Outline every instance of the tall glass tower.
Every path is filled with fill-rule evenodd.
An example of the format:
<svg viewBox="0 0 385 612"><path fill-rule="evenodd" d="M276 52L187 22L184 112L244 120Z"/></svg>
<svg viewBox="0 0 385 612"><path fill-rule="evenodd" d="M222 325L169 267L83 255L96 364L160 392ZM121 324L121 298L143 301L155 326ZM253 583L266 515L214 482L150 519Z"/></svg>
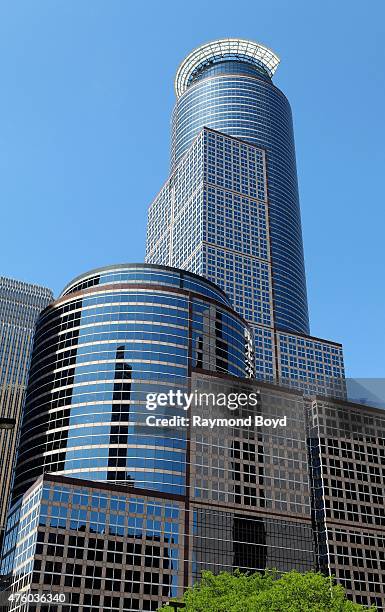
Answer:
<svg viewBox="0 0 385 612"><path fill-rule="evenodd" d="M318 393L344 393L339 381L345 376L341 344L310 337L292 119L289 101L271 80L280 60L271 50L255 42L235 39L224 39L202 45L187 56L178 69L175 80L176 104L172 115L171 168L170 177L149 208L146 259L149 263L174 266L194 272L214 282L227 293L235 309L252 326L256 345L256 376L265 380L277 381Z"/></svg>
<svg viewBox="0 0 385 612"><path fill-rule="evenodd" d="M272 77L279 63L279 59L274 52L257 43L233 39L225 39L202 45L187 56L178 69L175 82L177 100L172 117L172 135L171 156L173 169L201 129L205 126L256 145L267 152L267 164L270 223L270 237L273 265L275 325L283 330L309 334L309 326L296 164L291 107L286 97L273 83Z"/></svg>
<svg viewBox="0 0 385 612"><path fill-rule="evenodd" d="M76 279L66 287L59 299L48 307L40 316L37 325L13 490L13 500L19 498L43 472L56 473L77 478L139 487L180 494L185 488L184 463L185 439L171 431L165 436L156 431L150 437L148 428L140 426L146 415L146 394L175 388L187 392L189 370L195 366L240 377L248 376L246 343L247 325L231 308L228 299L221 290L206 280L195 275L169 268L140 264L125 264L94 270Z"/></svg>
<svg viewBox="0 0 385 612"><path fill-rule="evenodd" d="M383 610L385 575L382 551L385 545L380 463L384 455L383 411L324 396L337 392L344 375L342 345L309 336L307 305L291 111L285 96L271 82L279 60L271 50L255 42L227 39L200 46L183 61L176 76L177 101L173 115L171 175L149 208L146 264L124 264L93 270L74 279L40 316L36 328L14 483L4 540L1 572L12 594L55 593L58 612L151 612L199 580L203 570L285 571L319 569L336 576L357 603L375 603ZM170 422L167 417L182 419L185 411L167 392L207 396L209 403L191 402L188 423ZM252 420L225 419L231 406L217 403L218 395L239 399L234 416ZM17 596L11 598L10 612L26 612L30 606ZM157 400L151 413L159 421L148 424L148 394ZM284 416L284 429L267 424ZM257 426L254 415L266 423Z"/></svg>
<svg viewBox="0 0 385 612"><path fill-rule="evenodd" d="M198 497L198 488L191 485L190 467L193 462L193 449L188 426L152 426L147 424L148 415L161 419L186 417L185 409L167 399L167 393L190 393L193 368L244 381L252 378L252 337L247 324L232 308L226 294L208 280L178 269L145 264L123 264L93 270L74 279L56 300L41 313L37 323L16 466L11 507L4 539L1 574L12 583L13 592L37 592L43 584L64 593L68 611L111 610L127 611L157 610L160 604L181 592L193 573L191 567L185 567L190 529L190 490ZM306 567L312 562L310 532L308 527L300 530L307 546ZM146 397L165 395L166 399L149 411ZM26 612L28 604L15 600L9 611ZM275 548L280 549L279 538L274 531ZM207 487L204 472L199 487ZM280 534L285 528L279 521L277 528ZM46 537L48 548L41 545Z"/></svg>

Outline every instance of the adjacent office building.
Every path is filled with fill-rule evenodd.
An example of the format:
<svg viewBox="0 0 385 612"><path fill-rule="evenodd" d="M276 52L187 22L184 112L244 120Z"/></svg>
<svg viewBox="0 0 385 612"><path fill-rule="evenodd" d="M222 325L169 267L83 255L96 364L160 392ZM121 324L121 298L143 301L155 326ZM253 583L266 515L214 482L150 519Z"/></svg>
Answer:
<svg viewBox="0 0 385 612"><path fill-rule="evenodd" d="M385 474L384 462L385 454L385 410L354 403L317 397L308 403L309 445L312 488L314 501L313 513L319 566L324 573L336 576L353 600L364 605L376 605L378 610L384 610L385 594L385 510L384 506Z"/></svg>
<svg viewBox="0 0 385 612"><path fill-rule="evenodd" d="M15 447L19 422L26 388L36 320L41 311L53 298L52 292L46 288L3 277L0 277L0 417L16 420L13 430L0 430L0 550L4 530L15 455Z"/></svg>

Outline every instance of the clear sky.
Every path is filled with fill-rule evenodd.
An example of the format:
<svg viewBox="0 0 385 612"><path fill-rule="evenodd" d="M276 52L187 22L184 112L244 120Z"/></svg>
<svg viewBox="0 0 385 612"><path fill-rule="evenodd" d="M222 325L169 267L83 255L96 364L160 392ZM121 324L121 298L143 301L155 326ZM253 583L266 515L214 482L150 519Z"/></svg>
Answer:
<svg viewBox="0 0 385 612"><path fill-rule="evenodd" d="M178 64L193 47L219 37L242 37L262 42L280 54L281 63L274 80L290 100L293 109L312 335L343 342L348 376L385 376L384 352L385 342L384 208L385 10L384 0L341 0L207 1L54 0L6 0L0 3L0 197L1 207L0 274L52 287L56 295L73 277L92 268L112 263L144 261L146 208L167 177L169 162L169 123L174 100L173 79Z"/></svg>

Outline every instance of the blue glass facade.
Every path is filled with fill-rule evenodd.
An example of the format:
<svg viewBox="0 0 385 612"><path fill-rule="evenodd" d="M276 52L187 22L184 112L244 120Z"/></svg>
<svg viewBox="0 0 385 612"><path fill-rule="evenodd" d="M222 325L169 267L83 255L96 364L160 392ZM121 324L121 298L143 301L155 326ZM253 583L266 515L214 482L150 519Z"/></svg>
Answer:
<svg viewBox="0 0 385 612"><path fill-rule="evenodd" d="M287 331L309 334L309 326L302 238L292 117L290 105L286 97L272 82L267 72L244 59L234 58L223 58L212 64L205 65L192 78L186 90L178 99L173 112L171 158L174 169L201 129L205 126L256 145L266 150L273 279L274 283L275 319L277 328Z"/></svg>
<svg viewBox="0 0 385 612"><path fill-rule="evenodd" d="M256 414L269 418L287 417L285 430L251 426L189 427L183 452L186 471L186 484L181 493L143 486L135 474L131 484L85 480L76 472L64 474L43 474L18 498L9 513L4 543L1 573L9 579L11 595L22 593L27 597L36 593L65 594L65 601L56 608L58 612L97 611L132 612L155 611L171 597L180 597L187 586L200 579L202 571L233 571L236 567L246 571L264 571L266 567L280 571L306 571L314 568L315 556L311 517L305 401L300 393L248 379L192 368L190 388L209 397L220 393L259 397L258 405L243 403L234 414L242 419ZM216 418L228 416L228 408L210 401L207 406L194 403L189 415ZM29 604L15 598L9 612L28 612ZM159 466L148 466L154 480L164 467L159 461ZM140 448L141 441L133 436L130 440ZM160 439L154 429L153 446ZM46 612L42 603L35 612Z"/></svg>
<svg viewBox="0 0 385 612"><path fill-rule="evenodd" d="M205 569L261 571L270 568L305 571L316 568L306 410L315 404L308 394L344 395L342 346L307 335L309 330L291 109L286 98L270 80L279 60L270 50L248 41L229 39L206 44L191 55L205 58L193 68L181 65L176 79L177 101L172 119L172 174L150 207L145 264L119 265L94 270L73 280L38 320L13 492L13 505L8 518L2 566L14 593L47 590L66 594L66 603L57 612L105 610L120 612L153 610L194 583ZM147 394L202 390L208 395L257 392L259 403L238 408L240 417L287 418L284 432L246 425L222 427L148 427L146 417L186 416L183 409L167 402L148 412ZM191 405L189 414L206 418L226 416L227 407ZM25 612L30 608L17 602L10 610ZM273 381L298 390L279 388ZM208 57L214 48L221 57ZM238 52L222 53L228 47Z"/></svg>
<svg viewBox="0 0 385 612"><path fill-rule="evenodd" d="M41 592L58 597L50 607L42 602L32 608L38 612L53 610L60 612L83 612L112 610L121 612L155 610L169 598L182 595L183 581L183 539L185 509L181 499L152 496L139 491L129 492L119 487L100 487L95 483L46 476L37 481L11 510L3 552L2 575L12 574L12 593L26 596ZM7 608L10 612L26 612L33 607L15 596Z"/></svg>
<svg viewBox="0 0 385 612"><path fill-rule="evenodd" d="M146 398L148 393L167 392L171 389L187 392L191 366L242 377L247 376L250 336L243 320L231 310L226 295L212 283L193 274L173 269L143 265L117 266L85 274L65 289L61 297L42 313L38 321L21 435L13 494L16 499L45 471L96 481L105 481L178 494L185 491L186 443L184 430L151 430L143 425L147 415ZM156 411L157 416L169 416L171 408L167 406Z"/></svg>

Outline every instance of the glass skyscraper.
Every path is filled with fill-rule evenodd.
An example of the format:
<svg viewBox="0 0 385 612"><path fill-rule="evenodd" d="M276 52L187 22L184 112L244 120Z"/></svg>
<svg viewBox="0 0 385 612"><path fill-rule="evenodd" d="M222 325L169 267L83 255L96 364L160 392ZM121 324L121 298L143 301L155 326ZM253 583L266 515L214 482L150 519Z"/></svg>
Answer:
<svg viewBox="0 0 385 612"><path fill-rule="evenodd" d="M378 409L350 404L344 398L343 348L337 343L309 336L309 328L291 110L286 97L271 81L280 59L269 49L249 40L227 39L205 44L188 55L178 70L175 83L177 100L172 119L171 175L149 208L146 263L109 266L78 276L39 317L35 338L12 497L4 542L1 572L10 579L10 593L49 593L63 596L51 605L39 601L36 612L132 612L153 611L199 579L203 570L289 571L317 569L337 575L355 601L380 605L384 597L385 566L381 548L385 541L385 519L382 502L385 477L382 467L384 420ZM200 392L212 399L204 407L192 401L189 417L228 418L227 408L214 403L218 394L257 394L258 404L244 403L232 414L238 418L284 419L283 429L237 423L227 426L148 426L146 417L182 417L186 412L167 399L148 412L148 395L171 392ZM28 612L31 608L27 601L13 599L10 612Z"/></svg>
<svg viewBox="0 0 385 612"><path fill-rule="evenodd" d="M190 488L189 478L191 443L186 427L151 427L146 425L146 417L186 416L182 407L160 404L152 414L147 410L147 394L191 391L191 375L193 368L238 378L253 377L253 342L248 325L232 308L224 292L206 279L185 271L148 264L125 264L94 270L77 278L65 288L60 297L42 312L37 324L14 482L12 504L3 549L2 575L12 577L14 591L32 591L57 585L71 595L71 612L86 604L92 596L100 602L100 610L113 609L117 591L127 592L119 599L118 609L152 610L173 595L180 593L184 584L182 554L184 523L180 521L185 512ZM94 565L88 551L90 546L103 548L106 541L111 551L104 560L102 551L95 552L96 560L105 561L82 583L83 570ZM39 522L50 527L46 534L51 543L53 527L64 529L55 539L56 547L43 550L36 527ZM83 563L70 562L63 567L57 558L67 544L65 558L72 556L70 541L78 545ZM114 565L115 551L120 556L122 545L128 554L126 578ZM10 609L29 609L19 602ZM92 505L92 520L86 509ZM106 572L101 569L113 559ZM84 530L88 533L87 546L84 539ZM64 514L70 509L69 523ZM84 587L91 592L83 597ZM52 475L48 485L46 472ZM39 586L40 574L44 584Z"/></svg>
<svg viewBox="0 0 385 612"><path fill-rule="evenodd" d="M185 486L185 440L183 436L149 436L147 427L141 432L141 421L147 415L146 394L177 389L187 393L189 370L198 365L204 369L245 377L248 373L246 354L248 327L231 308L229 300L222 291L210 282L193 274L163 267L140 264L107 267L83 275L68 286L59 298L41 314L37 327L12 498L17 499L44 471L73 477L142 487L181 494Z"/></svg>
<svg viewBox="0 0 385 612"><path fill-rule="evenodd" d="M0 430L0 549L6 517L8 499L11 484L17 434L27 381L35 326L39 313L53 298L52 292L48 289L35 285L3 277L0 277L0 417L15 419L16 423L14 430Z"/></svg>
<svg viewBox="0 0 385 612"><path fill-rule="evenodd" d="M226 39L202 45L187 56L178 69L175 81L175 88L177 99L172 118L172 138L171 149L172 169L174 169L197 135L204 126L253 144L266 151L269 201L270 246L273 263L274 301L275 319L277 327L285 331L309 334L309 326L296 166L291 108L287 98L272 82L272 77L279 63L279 59L274 52L259 44L249 41ZM239 159L233 154L218 150L217 156L223 157L223 173L229 165L235 168L254 164L241 155Z"/></svg>
<svg viewBox="0 0 385 612"><path fill-rule="evenodd" d="M265 380L276 381L312 392L344 395L344 371L342 347L337 343L309 336L309 328L293 131L290 105L283 93L272 83L272 76L280 60L273 52L259 44L248 41L225 39L203 45L188 55L177 71L175 86L177 98L172 120L171 175L149 208L146 257L147 262L190 270L213 281L227 293L234 307L251 325L255 336L256 376Z"/></svg>

